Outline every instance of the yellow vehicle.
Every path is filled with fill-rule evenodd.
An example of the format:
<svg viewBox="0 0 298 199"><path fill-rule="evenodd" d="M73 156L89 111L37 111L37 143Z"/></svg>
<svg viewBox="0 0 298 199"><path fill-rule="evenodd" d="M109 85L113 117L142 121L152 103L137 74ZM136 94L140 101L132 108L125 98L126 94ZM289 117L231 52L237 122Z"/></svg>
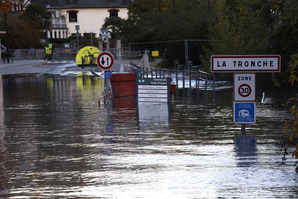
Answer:
<svg viewBox="0 0 298 199"><path fill-rule="evenodd" d="M76 56L76 64L81 67L88 66L98 65L97 64L97 58L100 53L100 50L97 48L93 46L86 46L79 50L79 51Z"/></svg>

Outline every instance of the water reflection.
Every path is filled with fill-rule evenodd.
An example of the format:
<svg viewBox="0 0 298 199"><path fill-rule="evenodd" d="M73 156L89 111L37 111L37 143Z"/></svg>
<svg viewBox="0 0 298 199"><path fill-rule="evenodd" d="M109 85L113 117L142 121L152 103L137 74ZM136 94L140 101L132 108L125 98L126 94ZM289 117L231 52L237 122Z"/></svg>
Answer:
<svg viewBox="0 0 298 199"><path fill-rule="evenodd" d="M256 135L258 144L250 147L234 145L234 135L240 133L240 126L232 123L232 111L231 92L226 90L216 91L217 101L213 104L186 103L177 99L168 106L145 107L136 105L133 98L114 98L111 104L97 106L98 98L101 97L102 82L100 78L84 76L38 76L36 77L12 77L3 79L3 91L0 116L0 197L19 198L147 198L243 198L272 197L293 198L297 196L297 176L290 161L284 165L280 165L282 153L279 149L278 140L283 128L286 112L276 104L264 106L257 105L257 123L247 126L247 132Z"/></svg>
<svg viewBox="0 0 298 199"><path fill-rule="evenodd" d="M7 158L6 157L6 147L4 139L5 135L5 128L3 123L4 119L3 104L3 89L2 80L2 76L0 73L0 196L3 195L7 195L8 193L9 187L7 182L9 181L9 178L6 167L7 164L6 163Z"/></svg>
<svg viewBox="0 0 298 199"><path fill-rule="evenodd" d="M236 142L235 144L235 148L237 161L237 165L240 167L245 167L254 166L256 163L257 165L257 148L256 143L246 143Z"/></svg>
<svg viewBox="0 0 298 199"><path fill-rule="evenodd" d="M151 129L162 129L166 128L167 130L169 127L170 115L170 103L143 103L139 102L138 105L137 111L137 115L138 125L140 130Z"/></svg>

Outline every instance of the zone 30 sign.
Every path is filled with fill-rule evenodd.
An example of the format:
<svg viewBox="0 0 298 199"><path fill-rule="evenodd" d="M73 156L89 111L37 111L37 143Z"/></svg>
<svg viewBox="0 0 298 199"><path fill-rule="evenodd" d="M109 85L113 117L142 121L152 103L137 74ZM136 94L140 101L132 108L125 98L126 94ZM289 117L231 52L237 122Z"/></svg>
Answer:
<svg viewBox="0 0 298 199"><path fill-rule="evenodd" d="M234 101L255 101L255 74L245 74L236 73L238 74L234 74Z"/></svg>

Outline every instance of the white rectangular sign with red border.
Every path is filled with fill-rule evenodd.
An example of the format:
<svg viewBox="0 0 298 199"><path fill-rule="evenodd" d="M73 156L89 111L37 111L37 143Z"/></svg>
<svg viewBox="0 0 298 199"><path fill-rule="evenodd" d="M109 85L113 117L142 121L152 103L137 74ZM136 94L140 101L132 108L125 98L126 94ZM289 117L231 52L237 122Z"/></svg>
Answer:
<svg viewBox="0 0 298 199"><path fill-rule="evenodd" d="M256 97L255 91L255 87L256 83L255 79L255 74L249 73L241 73L243 74L238 73L236 74L234 74L234 101L255 101L255 95Z"/></svg>
<svg viewBox="0 0 298 199"><path fill-rule="evenodd" d="M276 72L280 72L281 66L281 57L278 55L215 55L211 56L211 72L218 73L233 72L271 72L269 73Z"/></svg>

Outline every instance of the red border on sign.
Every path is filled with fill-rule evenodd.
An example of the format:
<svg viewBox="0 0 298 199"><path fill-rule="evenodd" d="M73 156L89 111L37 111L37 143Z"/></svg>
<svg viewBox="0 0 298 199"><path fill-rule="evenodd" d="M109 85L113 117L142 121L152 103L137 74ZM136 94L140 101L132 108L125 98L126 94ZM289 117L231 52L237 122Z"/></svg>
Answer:
<svg viewBox="0 0 298 199"><path fill-rule="evenodd" d="M112 54L109 52L103 52L99 54L97 58L97 66L102 69L104 70L108 70L112 67L114 62L114 58ZM100 62L100 58L104 55L105 55L109 56L111 60L111 64L107 67L104 67Z"/></svg>
<svg viewBox="0 0 298 199"><path fill-rule="evenodd" d="M233 72L240 72L245 73L245 72L249 73L254 72L280 72L281 66L281 59L280 55L231 55L212 55L211 58L211 72L216 72L218 73L223 72L221 73L228 72L226 73ZM277 58L278 60L278 68L273 70L259 70L255 69L251 70L236 70L238 69L232 70L218 70L214 69L214 58Z"/></svg>
<svg viewBox="0 0 298 199"><path fill-rule="evenodd" d="M234 73L233 78L234 81L233 82L234 86L233 84L234 87L233 92L233 96L234 102L254 102L256 98L256 91L255 89L254 91L254 99L250 100L244 99L236 100L236 96L235 92L239 90L239 87L238 90L235 90L235 85L236 87L235 82L236 80L235 79L236 75L253 75L255 80L254 85L254 86L256 90L256 74L254 73ZM251 91L252 93L252 88Z"/></svg>

